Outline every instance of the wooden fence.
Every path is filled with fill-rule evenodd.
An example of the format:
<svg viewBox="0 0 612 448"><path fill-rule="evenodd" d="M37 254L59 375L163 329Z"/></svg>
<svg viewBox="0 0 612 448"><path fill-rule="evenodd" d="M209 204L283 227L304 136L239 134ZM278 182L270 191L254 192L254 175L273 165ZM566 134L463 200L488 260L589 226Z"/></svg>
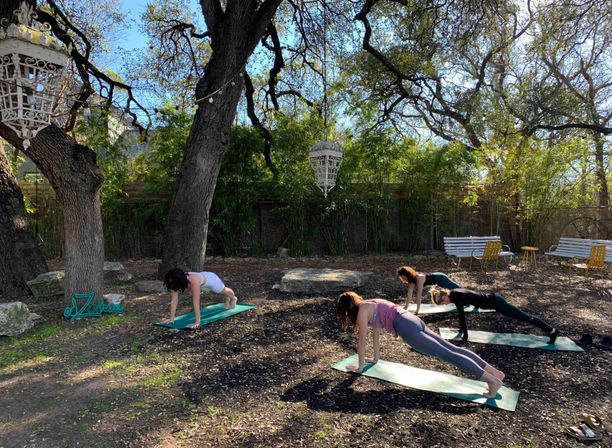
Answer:
<svg viewBox="0 0 612 448"><path fill-rule="evenodd" d="M468 207L459 200L445 204L445 212L442 216L421 215L415 216L410 204L410 198L400 193L394 194L385 216L386 222L378 225L377 232L373 231L371 217L364 211L351 211L335 222L326 224L324 228L318 228L319 224L310 214L304 227L318 230L309 237L307 255L328 255L332 246L345 253L360 254L378 251L415 253L443 249L443 236L498 235L517 252L524 243L538 244L542 252L558 242L560 236L594 238L606 238L612 224L599 221L600 210L596 207L585 207L573 210L557 210L538 242L525 233L519 234L503 216L503 210L492 201L480 200L476 207ZM144 193L142 183L131 183L126 186L126 197L118 213L121 217L106 218L113 224L104 223L106 259L161 258L163 234L162 216L150 213L151 207L166 200L163 196ZM47 258L63 257L63 215L53 191L46 182L33 183L19 182L22 190L36 211L32 216L32 223ZM245 256L276 253L279 247L286 245L288 230L276 213L277 203L266 200L258 200L253 208L257 223L253 231L241 237L238 253ZM219 255L223 254L222 239L211 230L207 245L207 255Z"/></svg>

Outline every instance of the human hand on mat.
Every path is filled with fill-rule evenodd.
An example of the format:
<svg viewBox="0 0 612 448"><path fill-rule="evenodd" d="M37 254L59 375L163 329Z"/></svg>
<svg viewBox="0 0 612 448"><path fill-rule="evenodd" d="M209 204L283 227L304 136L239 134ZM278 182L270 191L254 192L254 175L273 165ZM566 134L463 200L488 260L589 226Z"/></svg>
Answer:
<svg viewBox="0 0 612 448"><path fill-rule="evenodd" d="M200 323L192 323L194 324L190 324L189 323L188 328L193 329L195 329L199 327L200 325Z"/></svg>
<svg viewBox="0 0 612 448"><path fill-rule="evenodd" d="M172 319L166 319L161 322L163 324L171 325L174 324L174 320Z"/></svg>

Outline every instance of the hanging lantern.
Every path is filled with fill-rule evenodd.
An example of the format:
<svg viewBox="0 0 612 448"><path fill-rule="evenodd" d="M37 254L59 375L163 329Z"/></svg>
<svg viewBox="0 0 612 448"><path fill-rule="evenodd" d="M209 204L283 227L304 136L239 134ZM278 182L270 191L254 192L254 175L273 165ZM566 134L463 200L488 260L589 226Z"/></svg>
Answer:
<svg viewBox="0 0 612 448"><path fill-rule="evenodd" d="M328 192L334 187L337 173L342 162L343 152L341 147L337 144L326 140L315 143L310 149L309 154L310 164L315 173L317 186L321 189L326 197Z"/></svg>
<svg viewBox="0 0 612 448"><path fill-rule="evenodd" d="M70 50L52 36L49 24L31 23L38 16L25 0L17 11L13 11L18 23L11 23L5 18L0 21L0 120L16 132L23 141L24 148L28 148L30 144L29 140L35 137L37 133L51 123L51 113L58 103L68 63Z"/></svg>

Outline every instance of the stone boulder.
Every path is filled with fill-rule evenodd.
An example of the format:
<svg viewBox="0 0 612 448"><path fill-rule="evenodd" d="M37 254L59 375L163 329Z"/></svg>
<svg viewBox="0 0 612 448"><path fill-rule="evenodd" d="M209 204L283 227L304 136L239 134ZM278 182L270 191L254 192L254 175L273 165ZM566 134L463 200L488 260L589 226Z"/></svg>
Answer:
<svg viewBox="0 0 612 448"><path fill-rule="evenodd" d="M44 297L48 297L58 295L62 295L64 292L64 281L65 275L64 271L53 271L45 273L39 275L34 279L26 282L35 297L39 298Z"/></svg>
<svg viewBox="0 0 612 448"><path fill-rule="evenodd" d="M365 272L337 269L301 268L295 268L287 271L282 278L279 285L274 285L274 288L284 292L317 293L333 292L351 290L366 284L371 276L372 272Z"/></svg>
<svg viewBox="0 0 612 448"><path fill-rule="evenodd" d="M127 271L121 263L117 262L111 262L105 261L103 269L104 277L104 282L124 282L129 281L133 278L132 274Z"/></svg>
<svg viewBox="0 0 612 448"><path fill-rule="evenodd" d="M163 293L168 292L163 282L158 280L145 280L135 283L135 287L138 292L146 293L150 294Z"/></svg>
<svg viewBox="0 0 612 448"><path fill-rule="evenodd" d="M8 303L0 303L0 335L9 336L16 336L21 334L30 329L33 325L32 317L27 306L21 302L12 302Z"/></svg>
<svg viewBox="0 0 612 448"><path fill-rule="evenodd" d="M106 304L113 305L118 305L122 303L125 298L125 295L121 294L105 294L107 295L103 295L103 299Z"/></svg>

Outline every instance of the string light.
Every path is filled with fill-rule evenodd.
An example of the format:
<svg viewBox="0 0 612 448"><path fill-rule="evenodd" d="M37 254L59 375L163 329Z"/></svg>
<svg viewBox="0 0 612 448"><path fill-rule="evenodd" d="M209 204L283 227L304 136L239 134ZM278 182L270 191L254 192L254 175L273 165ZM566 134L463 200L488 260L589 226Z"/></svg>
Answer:
<svg viewBox="0 0 612 448"><path fill-rule="evenodd" d="M235 75L227 81L220 87L207 95L202 97L195 100L195 104L194 109L199 109L198 103L207 99L210 104L214 103L213 96L223 94L223 89L228 86L236 87L236 80L235 82L236 75ZM58 95L58 99L63 99L67 101L75 101L77 94L69 94L61 93ZM160 112L158 108L154 107L155 108L139 108L148 112L152 112L157 116ZM11 86L15 86L16 83L0 79L0 83ZM239 78L244 78L244 74L242 71L238 73ZM123 112L128 112L129 108L125 107ZM64 116L69 114L62 114L56 116ZM175 106L176 110L177 110L181 107ZM84 107L85 110L90 107Z"/></svg>

